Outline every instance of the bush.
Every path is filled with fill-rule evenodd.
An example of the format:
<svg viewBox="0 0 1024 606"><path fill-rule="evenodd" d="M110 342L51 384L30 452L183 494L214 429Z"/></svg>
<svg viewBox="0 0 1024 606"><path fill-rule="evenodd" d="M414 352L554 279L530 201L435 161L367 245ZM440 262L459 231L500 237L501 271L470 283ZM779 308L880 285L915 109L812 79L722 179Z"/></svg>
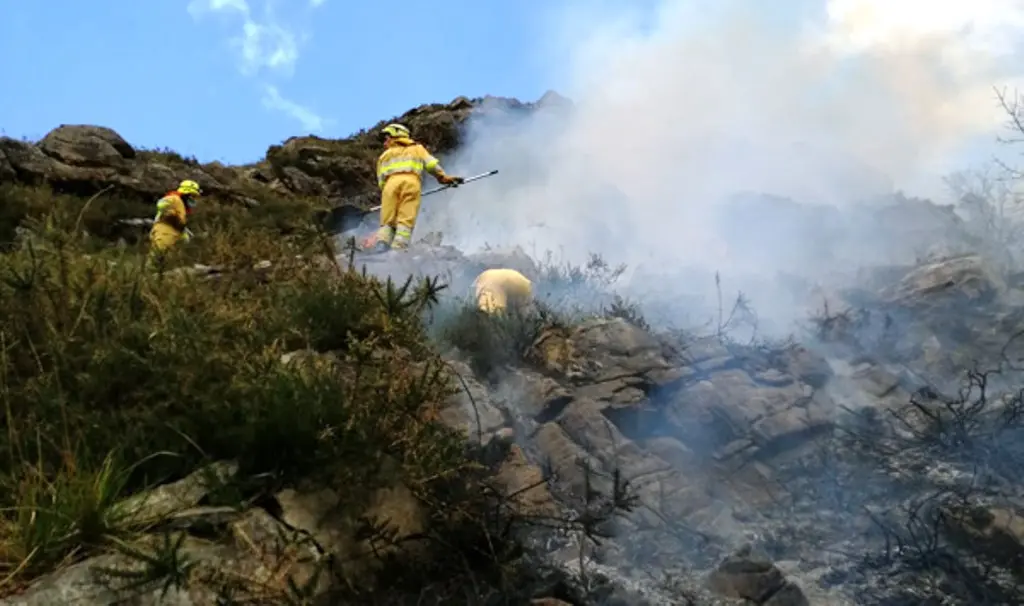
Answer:
<svg viewBox="0 0 1024 606"><path fill-rule="evenodd" d="M114 240L123 236L133 237L133 230L122 224L119 220L151 216L155 207L155 200L151 203L144 203L136 198L107 190L90 203L76 196L53 193L48 187L35 187L5 183L0 185L0 251L13 246L18 228L24 228L30 220L45 218L53 208L61 208L75 215L71 218L77 228L103 240Z"/></svg>
<svg viewBox="0 0 1024 606"><path fill-rule="evenodd" d="M25 228L31 221L46 218L55 207L71 215L72 222L65 226L90 235L89 239L79 242L82 248L93 251L118 241L143 249L148 239L148 225L134 225L134 221L151 218L155 213L156 198L141 197L137 192L123 191L107 187L88 200L75 195L54 192L49 187L2 183L0 187L0 251L8 249L13 245L19 228ZM248 196L253 205L242 204L234 197L204 196L196 213L191 229L201 235L229 235L232 248L248 231L271 233L275 236L299 233L308 226L308 218L315 208L324 205L321 201L304 198L279 198L266 189L243 183L241 193ZM192 258L196 258L196 252L203 248L197 243L187 249ZM274 251L277 245L271 244L267 251Z"/></svg>
<svg viewBox="0 0 1024 606"><path fill-rule="evenodd" d="M0 400L4 428L0 439L0 577L16 583L40 574L70 557L79 557L124 529L111 504L126 495L158 483L179 478L211 460L237 460L244 477L262 477L264 491L318 475L352 488L354 501L385 481L378 472L383 460L398 460L402 480L423 492L460 474L467 466L462 437L434 421L436 410L453 392L449 378L427 346L420 313L436 301L436 281L415 286L383 283L337 267L322 251L330 246L307 231L286 236L258 220L226 217L180 254L225 269L213 277L182 270L155 272L135 250L121 248L89 253L88 238L77 230L78 214L58 196L45 220L25 220L29 231L13 243L0 262ZM47 193L36 190L26 204L40 205ZM285 357L288 352L306 349L309 355Z"/></svg>
<svg viewBox="0 0 1024 606"><path fill-rule="evenodd" d="M526 310L511 310L507 313L492 315L479 310L474 304L459 301L455 304L446 317L439 319L436 334L439 341L452 348L465 357L476 375L489 380L499 380L501 371L515 365L531 362L532 346L545 330L566 324L568 320L542 303L537 303L533 308Z"/></svg>

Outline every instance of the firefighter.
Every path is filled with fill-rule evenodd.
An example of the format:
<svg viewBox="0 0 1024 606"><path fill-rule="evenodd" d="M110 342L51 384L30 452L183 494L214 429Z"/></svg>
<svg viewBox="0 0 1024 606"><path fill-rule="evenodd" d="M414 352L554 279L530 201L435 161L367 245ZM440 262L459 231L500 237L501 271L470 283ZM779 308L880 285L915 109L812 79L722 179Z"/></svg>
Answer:
<svg viewBox="0 0 1024 606"><path fill-rule="evenodd" d="M385 149L378 158L376 169L378 185L381 190L380 228L363 243L363 248L383 252L391 248L404 250L409 246L421 203L422 179L424 171L432 173L442 185L457 186L463 182L463 178L447 175L436 158L422 145L412 139L408 128L400 124L388 124L382 131Z"/></svg>
<svg viewBox="0 0 1024 606"><path fill-rule="evenodd" d="M186 227L188 218L203 192L196 181L190 180L183 180L176 189L163 196L157 203L157 211L150 234L150 250L151 256L160 259L174 246L179 242L187 242L191 237L191 232Z"/></svg>
<svg viewBox="0 0 1024 606"><path fill-rule="evenodd" d="M521 273L513 269L495 268L482 272L476 279L473 284L477 306L480 310L490 314L502 313L510 310L520 312L525 311L533 299L533 290L531 281Z"/></svg>

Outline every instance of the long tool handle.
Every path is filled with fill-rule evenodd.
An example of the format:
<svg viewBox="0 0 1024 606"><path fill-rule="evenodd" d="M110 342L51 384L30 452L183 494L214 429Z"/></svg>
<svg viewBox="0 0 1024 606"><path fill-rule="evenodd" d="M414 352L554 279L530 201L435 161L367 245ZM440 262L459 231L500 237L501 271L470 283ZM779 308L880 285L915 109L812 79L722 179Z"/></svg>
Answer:
<svg viewBox="0 0 1024 606"><path fill-rule="evenodd" d="M466 178L462 183L463 184L478 180L498 174L499 171L496 169L491 171L470 177ZM421 196L426 196L455 187L452 185L443 185L438 187L422 192ZM382 206L378 205L370 208L370 212L379 210Z"/></svg>
<svg viewBox="0 0 1024 606"><path fill-rule="evenodd" d="M478 180L498 174L499 171L497 169L464 179L463 184ZM451 185L443 185L423 192L421 195L424 196L439 192L454 187Z"/></svg>

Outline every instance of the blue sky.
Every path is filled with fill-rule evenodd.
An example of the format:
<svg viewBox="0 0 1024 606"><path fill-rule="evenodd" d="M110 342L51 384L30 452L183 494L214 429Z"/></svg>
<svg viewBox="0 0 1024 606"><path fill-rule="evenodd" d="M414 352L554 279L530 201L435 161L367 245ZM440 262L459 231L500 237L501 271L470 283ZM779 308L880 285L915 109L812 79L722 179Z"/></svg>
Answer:
<svg viewBox="0 0 1024 606"><path fill-rule="evenodd" d="M532 101L559 83L538 51L555 0L525 0L479 3L470 1L377 3L346 0L106 0L98 3L68 0L0 1L0 83L0 129L8 136L36 139L60 123L88 123L112 127L135 146L171 148L206 161L249 162L262 157L267 147L294 135L310 132L332 137L343 136L425 102L445 102L457 96L504 95Z"/></svg>
<svg viewBox="0 0 1024 606"><path fill-rule="evenodd" d="M168 147L206 161L241 163L261 159L267 147L291 136L311 133L340 138L422 103L448 101L459 95L476 96L491 94L535 100L549 88L573 94L565 78L571 41L551 35L592 35L596 25L628 15L633 33L654 23L653 8L685 4L691 12L684 20L693 30L703 29L695 15L738 6L762 19L783 36L796 34L805 16L823 17L825 6L852 4L875 6L875 10L855 14L891 16L877 6L888 6L907 23L918 24L937 11L911 10L926 0L902 0L891 5L882 0L790 0L785 5L743 0L530 0L474 2L459 0L369 2L349 0L41 0L0 0L0 134L37 139L62 122L111 126L137 147ZM1011 4L1020 0L986 0Z"/></svg>

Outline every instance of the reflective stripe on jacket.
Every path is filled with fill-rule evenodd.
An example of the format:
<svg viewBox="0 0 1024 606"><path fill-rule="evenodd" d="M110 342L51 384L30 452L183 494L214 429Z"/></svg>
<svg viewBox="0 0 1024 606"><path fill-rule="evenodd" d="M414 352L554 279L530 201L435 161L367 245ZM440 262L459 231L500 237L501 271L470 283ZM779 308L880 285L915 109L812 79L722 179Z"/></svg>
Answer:
<svg viewBox="0 0 1024 606"><path fill-rule="evenodd" d="M377 163L377 178L379 186L382 190L389 176L405 172L415 174L422 179L424 170L437 175L442 172L439 161L422 145L408 138L398 138L379 156Z"/></svg>
<svg viewBox="0 0 1024 606"><path fill-rule="evenodd" d="M176 192L170 192L157 202L157 213L154 219L154 223L162 223L167 225L178 231L183 231L187 222L187 208L180 195Z"/></svg>

